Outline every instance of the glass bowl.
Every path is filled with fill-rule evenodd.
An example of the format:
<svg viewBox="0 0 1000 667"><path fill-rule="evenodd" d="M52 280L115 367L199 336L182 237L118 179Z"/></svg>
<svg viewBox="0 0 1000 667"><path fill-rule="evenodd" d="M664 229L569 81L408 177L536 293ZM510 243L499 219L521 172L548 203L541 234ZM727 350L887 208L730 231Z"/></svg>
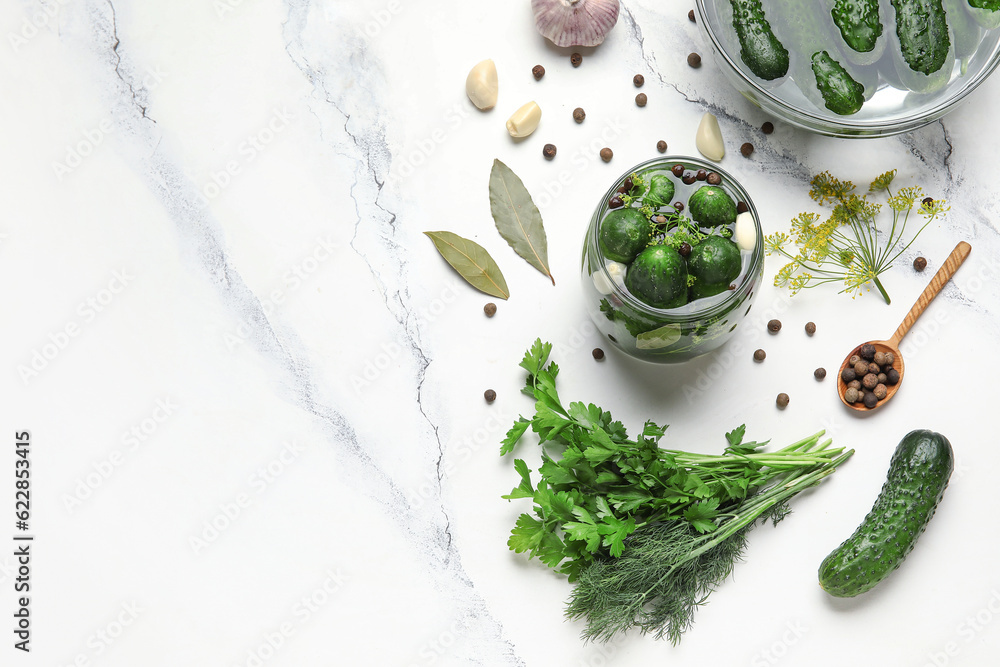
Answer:
<svg viewBox="0 0 1000 667"><path fill-rule="evenodd" d="M639 164L617 178L598 203L587 230L583 245L582 272L585 305L596 326L616 348L635 358L658 363L677 363L689 360L717 349L730 339L749 311L761 281L764 254L763 237L757 211L749 195L734 178L711 162L689 156L663 156ZM642 301L625 288L623 271L612 271L614 265L621 269L622 265L605 258L600 242L600 224L610 209L610 202L628 177L638 173L647 180L656 172L669 174L674 165L683 165L685 175L696 176L699 170L716 173L722 178L719 184L736 202L744 204L753 221L753 250L740 250L741 269L738 276L723 293L697 299L677 308L656 308ZM684 203L686 213L688 197L707 182L696 178L689 185L671 174L675 186L674 201ZM658 208L655 213L673 212L673 208L668 205Z"/></svg>
<svg viewBox="0 0 1000 667"><path fill-rule="evenodd" d="M788 123L826 136L853 137L877 137L909 132L943 117L986 79L1000 62L1000 12L972 9L964 0L943 0L950 44L944 66L930 77L910 70L901 56L895 28L895 12L889 0L879 0L882 32L870 54L861 54L848 48L830 15L830 3L813 0L761 0L765 14L775 36L789 51L788 74L769 82L754 75L742 60L740 44L733 26L731 0L696 0L699 25L707 38L720 69L733 86L750 101ZM839 115L826 108L810 63L811 55L826 50L864 88L862 108L852 115Z"/></svg>

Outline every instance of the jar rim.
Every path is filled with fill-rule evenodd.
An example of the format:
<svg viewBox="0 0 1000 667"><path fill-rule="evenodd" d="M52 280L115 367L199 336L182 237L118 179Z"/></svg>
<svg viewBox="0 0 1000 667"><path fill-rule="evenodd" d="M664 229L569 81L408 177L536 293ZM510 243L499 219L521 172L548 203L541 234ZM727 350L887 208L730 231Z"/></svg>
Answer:
<svg viewBox="0 0 1000 667"><path fill-rule="evenodd" d="M704 159L686 155L664 155L639 163L617 177L604 195L594 214L588 243L601 261L597 270L601 271L616 298L636 311L651 318L679 321L690 319L700 319L713 316L727 311L733 303L741 299L745 287L754 280L757 273L762 270L764 240L758 212L746 189L730 174L716 165ZM736 289L730 291L726 298L702 309L696 310L684 310L691 304L669 309L659 308L646 304L618 285L609 272L599 241L600 222L608 210L609 200L616 191L619 183L631 174L650 167L665 163L682 163L708 169L719 174L730 189L740 196L738 200L745 203L755 222L756 240L749 265Z"/></svg>

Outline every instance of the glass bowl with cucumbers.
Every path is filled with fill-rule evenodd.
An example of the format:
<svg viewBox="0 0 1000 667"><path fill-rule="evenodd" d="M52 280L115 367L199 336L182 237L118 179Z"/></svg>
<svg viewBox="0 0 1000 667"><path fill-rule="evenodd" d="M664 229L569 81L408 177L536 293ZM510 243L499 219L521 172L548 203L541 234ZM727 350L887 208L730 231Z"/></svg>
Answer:
<svg viewBox="0 0 1000 667"><path fill-rule="evenodd" d="M886 136L910 131L943 117L988 77L1000 61L1000 0L696 0L699 22L713 50L717 64L736 89L762 109L795 126L829 136L852 137Z"/></svg>
<svg viewBox="0 0 1000 667"><path fill-rule="evenodd" d="M719 348L733 336L754 302L763 271L763 237L754 205L745 189L730 175L704 159L682 156L664 156L639 164L615 180L596 207L584 239L582 270L585 305L596 326L613 345L634 358L660 363L681 363Z"/></svg>

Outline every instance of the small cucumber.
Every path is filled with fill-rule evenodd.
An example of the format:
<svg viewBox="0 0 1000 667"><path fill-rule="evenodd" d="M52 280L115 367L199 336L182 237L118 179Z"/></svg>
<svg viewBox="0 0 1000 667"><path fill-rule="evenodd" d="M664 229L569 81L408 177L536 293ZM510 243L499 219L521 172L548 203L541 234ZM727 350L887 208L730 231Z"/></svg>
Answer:
<svg viewBox="0 0 1000 667"><path fill-rule="evenodd" d="M903 59L913 71L928 75L941 71L948 59L950 40L945 11L941 0L890 0L896 14L896 31Z"/></svg>
<svg viewBox="0 0 1000 667"><path fill-rule="evenodd" d="M874 52L879 45L884 50L885 40L880 41L883 31L878 0L834 0L831 15L835 24L839 30L844 41L854 52L867 54ZM867 64L878 59L876 54Z"/></svg>
<svg viewBox="0 0 1000 667"><path fill-rule="evenodd" d="M850 115L858 112L863 106L865 99L865 86L853 79L846 69L835 60L825 51L814 53L811 60L813 72L819 89L823 97L826 108L839 115Z"/></svg>
<svg viewBox="0 0 1000 667"><path fill-rule="evenodd" d="M891 460L886 481L874 505L854 534L826 557L819 568L819 582L824 590L835 597L852 597L868 591L899 567L925 529L943 495L954 466L953 450L950 443L943 435L927 430L914 430L900 441Z"/></svg>
<svg viewBox="0 0 1000 667"><path fill-rule="evenodd" d="M983 38L983 30L970 13L963 10L962 6L967 0L945 0L945 7L948 23L952 31L954 41L955 57L961 62L961 73L964 77L970 59L976 52ZM1000 12L996 13L1000 18Z"/></svg>
<svg viewBox="0 0 1000 667"><path fill-rule="evenodd" d="M753 74L764 80L769 81L786 76L789 65L789 53L774 34L764 12L761 0L730 0L733 14L733 24L741 46L740 57Z"/></svg>

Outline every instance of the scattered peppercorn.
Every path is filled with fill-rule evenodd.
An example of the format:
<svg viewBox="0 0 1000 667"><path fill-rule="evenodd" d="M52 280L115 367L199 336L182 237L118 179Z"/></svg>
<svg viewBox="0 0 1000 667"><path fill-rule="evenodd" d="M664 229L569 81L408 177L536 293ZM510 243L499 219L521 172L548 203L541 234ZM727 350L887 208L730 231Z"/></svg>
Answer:
<svg viewBox="0 0 1000 667"><path fill-rule="evenodd" d="M789 403L789 396L785 393L782 392L777 395L776 399L776 403L779 408L784 409Z"/></svg>
<svg viewBox="0 0 1000 667"><path fill-rule="evenodd" d="M592 355L595 360L599 361L604 359L605 355L604 351L600 348L593 348Z"/></svg>
<svg viewBox="0 0 1000 667"><path fill-rule="evenodd" d="M876 350L873 344L867 343L862 345L858 353L863 360L872 361L874 357Z"/></svg>
<svg viewBox="0 0 1000 667"><path fill-rule="evenodd" d="M767 328L770 333L776 333L781 330L782 324L780 321L776 319L771 319L767 324Z"/></svg>
<svg viewBox="0 0 1000 667"><path fill-rule="evenodd" d="M861 393L858 388L850 387L845 391L844 398L848 403L852 404L857 402L861 397Z"/></svg>
<svg viewBox="0 0 1000 667"><path fill-rule="evenodd" d="M616 195L617 196L612 197L609 203L610 208L614 209L622 207L624 203L621 197Z"/></svg>
<svg viewBox="0 0 1000 667"><path fill-rule="evenodd" d="M484 397L487 403L491 403L495 401L497 395L495 391L491 389L489 389L484 392Z"/></svg>
<svg viewBox="0 0 1000 667"><path fill-rule="evenodd" d="M642 87L644 84L644 77L640 74L636 74L633 78L633 83L635 87Z"/></svg>
<svg viewBox="0 0 1000 667"><path fill-rule="evenodd" d="M896 385L899 381L900 375L898 371L894 368L890 368L885 372L886 378L884 384L891 386Z"/></svg>
<svg viewBox="0 0 1000 667"><path fill-rule="evenodd" d="M536 80L540 80L545 74L545 68L541 65L537 65L532 68L532 74Z"/></svg>
<svg viewBox="0 0 1000 667"><path fill-rule="evenodd" d="M862 380L862 386L867 389L871 390L878 384L877 375L872 373L869 373L864 376Z"/></svg>
<svg viewBox="0 0 1000 667"><path fill-rule="evenodd" d="M754 151L754 147L750 142L746 142L740 146L740 150L741 154L745 157L749 157Z"/></svg>
<svg viewBox="0 0 1000 667"><path fill-rule="evenodd" d="M697 53L690 53L687 57L687 62L692 68L696 68L700 67L701 63L701 56Z"/></svg>
<svg viewBox="0 0 1000 667"><path fill-rule="evenodd" d="M580 53L576 52L570 55L570 61L573 67L579 67L583 60L583 56Z"/></svg>
<svg viewBox="0 0 1000 667"><path fill-rule="evenodd" d="M695 17L695 13L693 9L688 11L688 17L691 22L695 22L696 21Z"/></svg>
<svg viewBox="0 0 1000 667"><path fill-rule="evenodd" d="M816 331L816 327L815 323L810 321L811 322L807 322L804 328L807 335L812 336Z"/></svg>
<svg viewBox="0 0 1000 667"><path fill-rule="evenodd" d="M680 201L673 202L673 206L677 212L682 212L684 209L684 203Z"/></svg>
<svg viewBox="0 0 1000 667"><path fill-rule="evenodd" d="M691 254L692 248L690 244L684 241L678 248L678 252L682 257L687 257Z"/></svg>
<svg viewBox="0 0 1000 667"><path fill-rule="evenodd" d="M762 132L767 135L771 134L774 130L774 126L772 122L766 120L761 127Z"/></svg>
<svg viewBox="0 0 1000 667"><path fill-rule="evenodd" d="M676 164L671 167L671 171L675 177L679 177L683 176L685 169L684 165L680 164Z"/></svg>
<svg viewBox="0 0 1000 667"><path fill-rule="evenodd" d="M827 372L826 372L825 368L819 367L814 372L814 377L818 380L823 380L826 376Z"/></svg>
<svg viewBox="0 0 1000 667"><path fill-rule="evenodd" d="M748 212L749 209L747 204L742 201L738 201L736 209L738 213L743 213Z"/></svg>
<svg viewBox="0 0 1000 667"><path fill-rule="evenodd" d="M556 154L557 150L555 145L551 144L545 144L543 148L543 155L546 159L550 160L554 158Z"/></svg>
<svg viewBox="0 0 1000 667"><path fill-rule="evenodd" d="M863 402L866 408L871 409L877 406L878 400L877 396L874 393L868 392L864 394Z"/></svg>
<svg viewBox="0 0 1000 667"><path fill-rule="evenodd" d="M487 317L493 317L497 311L497 307L495 303L491 302L484 305L484 312Z"/></svg>
<svg viewBox="0 0 1000 667"><path fill-rule="evenodd" d="M921 256L916 258L913 262L913 266L916 271L921 272L925 269L927 265L927 260Z"/></svg>
<svg viewBox="0 0 1000 667"><path fill-rule="evenodd" d="M707 171L703 169L699 169L696 173L696 179L700 181L705 181L707 178Z"/></svg>
<svg viewBox="0 0 1000 667"><path fill-rule="evenodd" d="M605 162L610 162L613 157L613 152L610 148L606 147L601 149L600 154L601 159Z"/></svg>
<svg viewBox="0 0 1000 667"><path fill-rule="evenodd" d="M635 100L636 105L640 107L645 107L647 103L647 95L644 93L640 93L636 95Z"/></svg>
<svg viewBox="0 0 1000 667"><path fill-rule="evenodd" d="M762 349L758 349L754 352L753 357L755 361L759 362L763 361L766 357L766 352Z"/></svg>
<svg viewBox="0 0 1000 667"><path fill-rule="evenodd" d="M667 149L667 145L666 141L662 140L659 140L656 145L657 149L660 153L665 153Z"/></svg>
<svg viewBox="0 0 1000 667"><path fill-rule="evenodd" d="M706 178L707 183L710 185L720 185L722 181L721 175L716 172L709 172Z"/></svg>
<svg viewBox="0 0 1000 667"><path fill-rule="evenodd" d="M576 108L573 112L573 118L578 124L583 122L586 116L584 109L580 108Z"/></svg>
<svg viewBox="0 0 1000 667"><path fill-rule="evenodd" d="M925 197L922 201L923 206L927 207L931 206L934 202L933 198L928 196L929 197Z"/></svg>
<svg viewBox="0 0 1000 667"><path fill-rule="evenodd" d="M856 380L857 376L853 368L847 366L841 373L841 378L845 383L849 383Z"/></svg>

